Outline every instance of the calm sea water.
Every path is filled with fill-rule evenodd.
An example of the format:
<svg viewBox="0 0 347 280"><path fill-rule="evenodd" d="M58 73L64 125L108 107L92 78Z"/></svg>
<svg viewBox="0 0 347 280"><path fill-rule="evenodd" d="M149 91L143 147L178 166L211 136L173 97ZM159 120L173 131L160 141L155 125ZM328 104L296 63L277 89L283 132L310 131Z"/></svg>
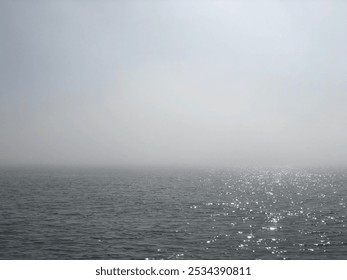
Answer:
<svg viewBox="0 0 347 280"><path fill-rule="evenodd" d="M346 203L347 199L347 170L302 169L187 170L170 169L97 169L1 168L0 173L0 259L347 259Z"/></svg>

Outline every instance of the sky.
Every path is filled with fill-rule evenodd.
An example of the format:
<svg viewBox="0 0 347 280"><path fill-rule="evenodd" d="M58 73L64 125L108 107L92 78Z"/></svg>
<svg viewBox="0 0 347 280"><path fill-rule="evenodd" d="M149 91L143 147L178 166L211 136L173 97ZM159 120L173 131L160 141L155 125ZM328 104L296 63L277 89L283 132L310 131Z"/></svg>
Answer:
<svg viewBox="0 0 347 280"><path fill-rule="evenodd" d="M205 0L93 1L64 0L60 1L17 1L2 0L0 6L0 164L95 165L185 165L228 166L347 165L347 2L334 0L318 1L219 1Z"/></svg>

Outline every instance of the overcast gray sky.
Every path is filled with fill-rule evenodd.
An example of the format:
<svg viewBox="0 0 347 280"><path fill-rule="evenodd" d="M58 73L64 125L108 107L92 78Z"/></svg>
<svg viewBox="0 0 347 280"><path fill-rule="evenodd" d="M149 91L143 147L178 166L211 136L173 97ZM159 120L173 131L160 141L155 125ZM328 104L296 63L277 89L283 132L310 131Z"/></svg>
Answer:
<svg viewBox="0 0 347 280"><path fill-rule="evenodd" d="M0 6L0 164L178 164L220 166L251 165L330 165L347 164L347 1L202 1L67 1L3 1Z"/></svg>

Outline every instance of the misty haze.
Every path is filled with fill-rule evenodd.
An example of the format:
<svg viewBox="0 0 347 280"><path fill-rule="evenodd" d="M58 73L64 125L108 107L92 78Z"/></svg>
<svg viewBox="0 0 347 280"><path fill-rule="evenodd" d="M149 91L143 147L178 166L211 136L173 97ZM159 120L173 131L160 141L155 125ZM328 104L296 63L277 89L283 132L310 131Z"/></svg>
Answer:
<svg viewBox="0 0 347 280"><path fill-rule="evenodd" d="M347 259L346 234L347 166L347 57L345 53L347 46L347 1L196 1L192 0L144 1L5 1L0 3L0 163L0 259L341 259Z"/></svg>

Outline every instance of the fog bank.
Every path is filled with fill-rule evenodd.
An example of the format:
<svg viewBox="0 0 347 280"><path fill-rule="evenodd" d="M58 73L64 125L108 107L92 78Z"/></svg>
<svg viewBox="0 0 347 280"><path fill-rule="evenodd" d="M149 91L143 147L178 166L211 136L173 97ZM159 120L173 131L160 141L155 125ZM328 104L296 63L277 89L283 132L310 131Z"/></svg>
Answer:
<svg viewBox="0 0 347 280"><path fill-rule="evenodd" d="M346 1L82 1L2 1L0 5L0 34L3 42L0 53L0 164L167 165L196 165L219 166L257 165L345 165L347 160L347 78L347 59L345 53L347 41Z"/></svg>

